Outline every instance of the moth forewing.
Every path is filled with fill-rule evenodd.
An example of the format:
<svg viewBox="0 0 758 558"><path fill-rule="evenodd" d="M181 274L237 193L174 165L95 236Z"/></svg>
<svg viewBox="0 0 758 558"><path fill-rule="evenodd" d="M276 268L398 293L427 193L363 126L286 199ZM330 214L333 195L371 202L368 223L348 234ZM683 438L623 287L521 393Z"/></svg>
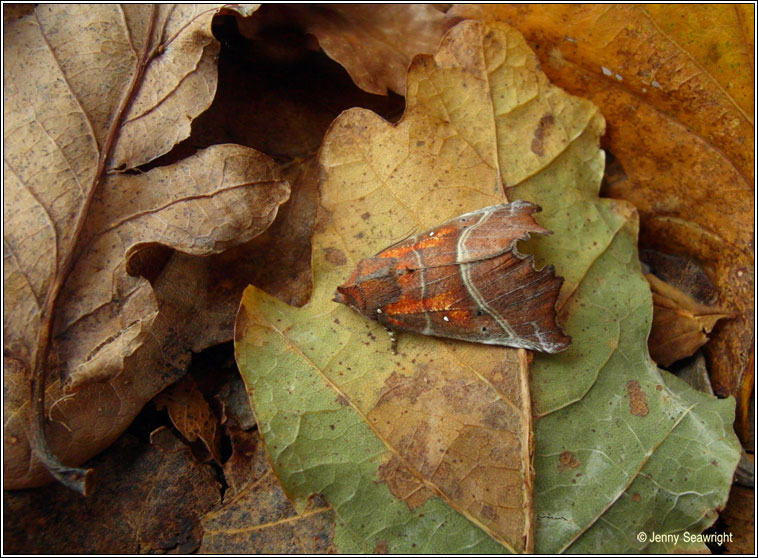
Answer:
<svg viewBox="0 0 758 558"><path fill-rule="evenodd" d="M530 234L549 234L548 230L538 225L531 216L539 207L523 200L512 203L492 206L461 215L425 232L394 244L372 257L361 261L349 280L339 288L335 300L349 306L363 315L378 321L390 329L482 343L524 348L551 353L565 349L570 343L555 321L555 305L562 282L551 266L536 270L531 256L521 255L516 248L517 241L527 239Z"/></svg>

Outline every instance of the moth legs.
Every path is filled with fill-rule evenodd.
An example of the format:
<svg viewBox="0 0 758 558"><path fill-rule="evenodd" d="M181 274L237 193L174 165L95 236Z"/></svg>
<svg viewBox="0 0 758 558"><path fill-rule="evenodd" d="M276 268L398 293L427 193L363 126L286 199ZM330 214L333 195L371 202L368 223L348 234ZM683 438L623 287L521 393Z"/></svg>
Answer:
<svg viewBox="0 0 758 558"><path fill-rule="evenodd" d="M389 335L391 343L391 351L393 355L397 355L397 339L395 331L388 327L389 326L384 326L385 329Z"/></svg>

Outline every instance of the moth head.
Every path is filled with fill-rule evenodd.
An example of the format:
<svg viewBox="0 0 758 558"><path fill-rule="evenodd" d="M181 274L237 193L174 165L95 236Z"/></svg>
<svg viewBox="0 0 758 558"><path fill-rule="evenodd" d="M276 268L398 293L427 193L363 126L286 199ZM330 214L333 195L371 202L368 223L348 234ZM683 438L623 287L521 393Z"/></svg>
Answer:
<svg viewBox="0 0 758 558"><path fill-rule="evenodd" d="M353 274L347 282L338 287L333 301L347 305L360 314L375 320L379 320L380 311L384 306L397 300L401 294L401 290L398 284L396 273L395 260L390 258L368 258L361 261Z"/></svg>
<svg viewBox="0 0 758 558"><path fill-rule="evenodd" d="M362 314L365 314L365 303L359 289L354 285L347 283L344 285L337 287L333 301L347 306Z"/></svg>

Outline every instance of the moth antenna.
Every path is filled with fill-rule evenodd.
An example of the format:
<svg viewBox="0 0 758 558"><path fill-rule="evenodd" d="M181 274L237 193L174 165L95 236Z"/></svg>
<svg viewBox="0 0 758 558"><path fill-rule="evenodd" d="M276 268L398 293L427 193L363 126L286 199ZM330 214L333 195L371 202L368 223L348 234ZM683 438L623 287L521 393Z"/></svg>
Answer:
<svg viewBox="0 0 758 558"><path fill-rule="evenodd" d="M389 335L391 343L391 351L393 355L397 355L397 338L394 330L386 326L384 326L385 329Z"/></svg>

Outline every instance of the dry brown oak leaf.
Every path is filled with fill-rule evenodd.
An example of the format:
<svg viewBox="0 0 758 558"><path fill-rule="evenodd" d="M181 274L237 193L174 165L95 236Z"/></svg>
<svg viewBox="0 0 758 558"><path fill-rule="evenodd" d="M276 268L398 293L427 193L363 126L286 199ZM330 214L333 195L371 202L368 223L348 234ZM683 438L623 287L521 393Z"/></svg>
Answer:
<svg viewBox="0 0 758 558"><path fill-rule="evenodd" d="M384 95L390 90L405 96L407 68L415 55L435 52L445 32L460 20L449 17L432 5L417 4L413 5L393 4L380 5L342 4L326 5L306 5L268 6L264 7L271 18L277 18L287 25L297 25L314 36L326 54L345 68L356 85L367 92ZM252 18L241 22L241 33L247 37L254 37L259 29L259 22Z"/></svg>
<svg viewBox="0 0 758 558"><path fill-rule="evenodd" d="M641 214L640 245L672 254L683 254L700 262L719 292L719 306L738 317L719 324L706 348L714 389L719 396L735 395L738 401L736 427L744 443L750 436L749 404L754 382L754 118L754 5L693 5L559 5L457 5L451 12L456 16L502 20L516 27L539 56L542 69L553 83L598 105L608 124L603 146L617 157L630 179L614 185L607 194L633 202Z"/></svg>
<svg viewBox="0 0 758 558"><path fill-rule="evenodd" d="M650 274L645 274L646 278L651 287L654 306L653 322L648 340L648 347L652 358L661 366L668 366L679 360L690 356L708 341L708 335L718 320L732 316L719 308L701 304L684 292Z"/></svg>
<svg viewBox="0 0 758 558"><path fill-rule="evenodd" d="M5 20L4 173L4 477L6 489L35 486L50 480L50 475L31 449L30 377L45 337L43 324L53 314L46 389L45 436L53 453L66 465L77 466L112 443L149 399L183 374L189 350L198 348L206 281L181 272L188 258L215 254L250 239L265 230L290 192L273 161L251 149L233 145L215 145L175 164L142 172L126 172L161 156L189 134L191 121L211 103L216 87L216 58L219 47L210 30L214 6L41 5L31 14ZM165 255L177 251L160 274L152 254Z"/></svg>
<svg viewBox="0 0 758 558"><path fill-rule="evenodd" d="M388 119L401 114L405 103L401 97L372 95L356 87L345 70L316 47L314 38L303 30L282 33L282 25L291 25L298 13L331 9L312 5L307 6L266 4L250 18L222 21L235 24L229 35L230 42L236 35L238 21L247 40L234 42L220 54L218 91L210 108L193 122L192 136L185 142L195 146L204 146L229 141L254 148L271 155L280 164L292 190L290 200L280 208L276 222L253 241L212 259L214 269L232 264L239 270L234 275L240 277L239 292L251 283L291 305L302 306L308 301L311 292L310 243L318 198L318 172L317 153L328 126L343 110L358 106L366 107ZM402 68L403 81L408 60L401 58L392 63ZM436 35L426 48L432 52L440 37ZM351 35L354 30L347 25L341 32Z"/></svg>
<svg viewBox="0 0 758 558"><path fill-rule="evenodd" d="M223 463L221 452L221 424L191 374L188 374L155 397L154 402L157 410L166 410L172 423L187 442L201 442L215 461L219 464Z"/></svg>

